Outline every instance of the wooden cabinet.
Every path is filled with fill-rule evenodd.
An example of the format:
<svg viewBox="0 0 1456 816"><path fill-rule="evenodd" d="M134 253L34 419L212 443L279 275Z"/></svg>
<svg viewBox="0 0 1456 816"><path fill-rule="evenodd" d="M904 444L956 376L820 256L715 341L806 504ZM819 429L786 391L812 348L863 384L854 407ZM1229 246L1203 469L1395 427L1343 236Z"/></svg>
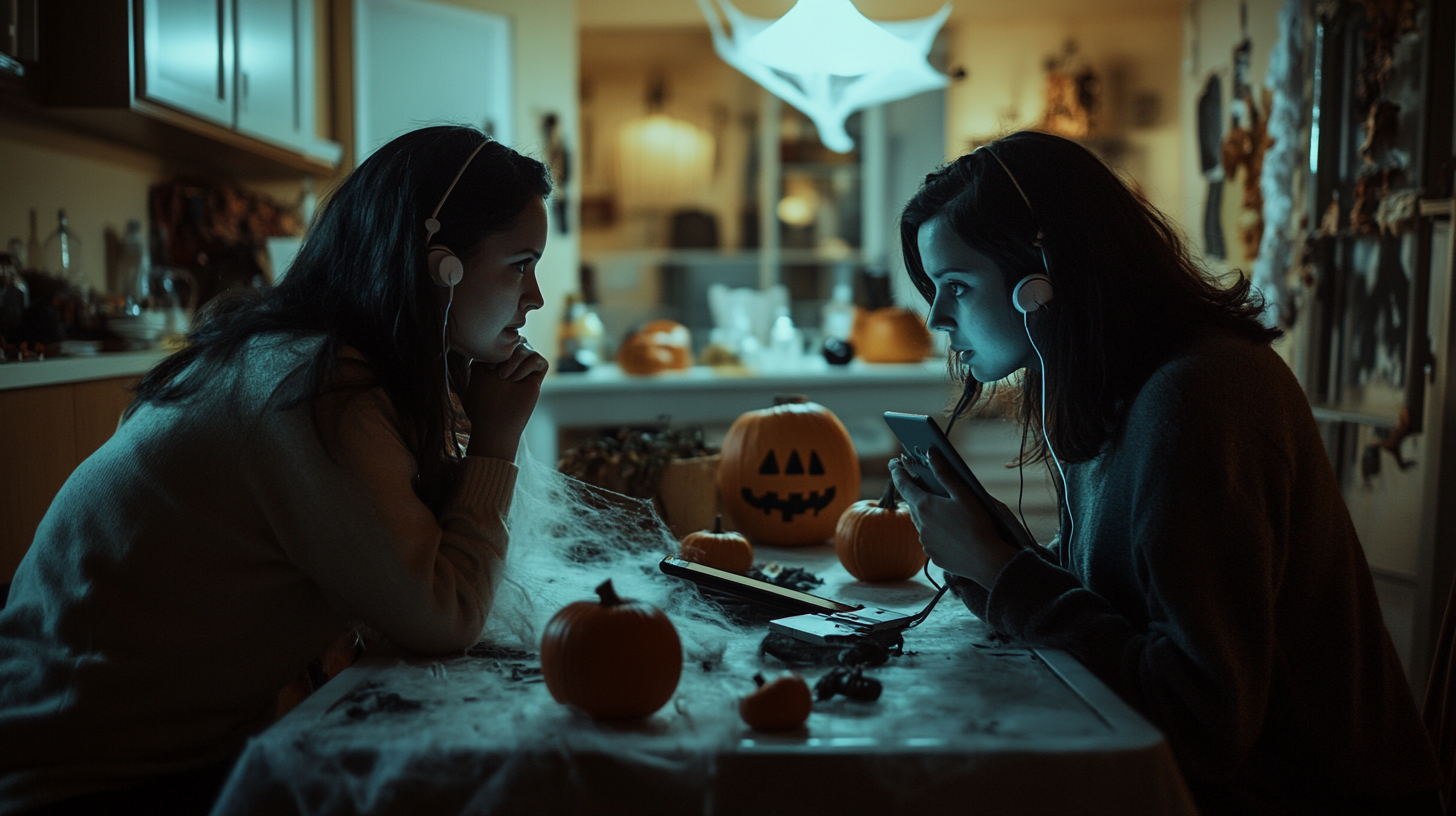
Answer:
<svg viewBox="0 0 1456 816"><path fill-rule="evenodd" d="M0 391L0 449L4 456L0 472L0 582L9 582L35 535L35 531L49 505L73 470L112 436L122 412L132 402L131 388L140 380L137 375Z"/></svg>

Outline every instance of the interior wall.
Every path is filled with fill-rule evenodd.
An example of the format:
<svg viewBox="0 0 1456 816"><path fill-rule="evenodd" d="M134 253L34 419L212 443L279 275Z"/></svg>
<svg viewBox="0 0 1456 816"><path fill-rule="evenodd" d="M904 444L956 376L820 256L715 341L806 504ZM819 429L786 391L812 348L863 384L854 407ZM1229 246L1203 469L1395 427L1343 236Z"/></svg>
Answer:
<svg viewBox="0 0 1456 816"><path fill-rule="evenodd" d="M659 112L694 125L713 137L715 146L714 170L711 185L690 205L715 213L718 220L720 247L730 249L741 245L740 214L751 191L744 184L746 149L753 141L761 94L760 87L718 58L706 28L584 30L581 35L582 103L582 175L584 195L606 195L617 188L617 153L623 125L648 113L647 91L652 81L661 79L665 93ZM583 246L588 252L665 245L660 213L622 212L619 201L617 223L583 232Z"/></svg>
<svg viewBox="0 0 1456 816"><path fill-rule="evenodd" d="M0 178L4 191L0 198L0 243L8 243L12 237L26 241L30 228L29 213L33 208L37 213L39 239L43 242L57 226L57 210L65 208L72 229L82 242L81 264L85 281L99 289L105 289L105 247L103 235L107 226L123 234L128 219L146 220L146 199L149 186L162 179L166 171L161 158L95 138L65 132L10 117L0 117Z"/></svg>
<svg viewBox="0 0 1456 816"><path fill-rule="evenodd" d="M1178 71L1182 55L1180 14L1175 10L1158 10L1132 16L1056 17L968 20L952 20L947 62L952 70L962 69L966 76L953 82L947 93L946 158L951 159L989 140L1018 129L1035 126L1043 117L1046 58L1058 54L1069 39L1077 44L1077 63L1087 63L1099 76L1103 90L1101 108L1109 130L1102 143L1115 142L1121 156L1113 163L1143 190L1154 204L1178 220L1183 220L1185 146L1181 131Z"/></svg>
<svg viewBox="0 0 1456 816"><path fill-rule="evenodd" d="M1187 157L1179 167L1183 180L1183 198L1178 208L1193 245L1201 251L1203 247L1202 222L1208 186L1199 166L1197 104L1210 76L1220 77L1223 116L1222 129L1226 135L1229 128L1228 110L1233 90L1233 52L1242 40L1241 8L1247 11L1247 31L1250 44L1249 82L1257 95L1262 95L1270 57L1278 34L1278 13L1283 0L1202 0L1188 5L1184 15L1183 49L1184 58L1178 74L1181 88L1179 107L1183 154ZM1239 270L1246 274L1252 273L1253 258L1243 255L1235 230L1240 211L1240 191L1244 182L1241 172L1225 181L1221 210L1228 259L1204 259L1220 275Z"/></svg>

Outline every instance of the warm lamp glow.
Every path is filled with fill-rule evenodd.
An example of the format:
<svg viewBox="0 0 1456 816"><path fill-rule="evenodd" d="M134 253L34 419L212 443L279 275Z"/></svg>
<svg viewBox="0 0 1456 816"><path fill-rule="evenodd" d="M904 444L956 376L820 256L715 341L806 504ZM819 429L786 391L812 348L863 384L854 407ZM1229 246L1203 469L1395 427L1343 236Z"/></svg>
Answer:
<svg viewBox="0 0 1456 816"><path fill-rule="evenodd" d="M843 124L854 111L946 86L948 78L933 69L926 60L936 34L950 13L949 4L929 18L894 22L876 22L862 16L848 0L800 0L779 20L749 17L736 9L728 0L696 0L708 21L717 53L725 61L807 115L814 122L822 143L832 151L847 152L855 147ZM724 19L731 28L731 35L724 31Z"/></svg>
<svg viewBox="0 0 1456 816"><path fill-rule="evenodd" d="M703 197L712 180L713 137L693 125L659 112L624 124L620 133L618 159L620 190L627 207L669 207L692 203Z"/></svg>

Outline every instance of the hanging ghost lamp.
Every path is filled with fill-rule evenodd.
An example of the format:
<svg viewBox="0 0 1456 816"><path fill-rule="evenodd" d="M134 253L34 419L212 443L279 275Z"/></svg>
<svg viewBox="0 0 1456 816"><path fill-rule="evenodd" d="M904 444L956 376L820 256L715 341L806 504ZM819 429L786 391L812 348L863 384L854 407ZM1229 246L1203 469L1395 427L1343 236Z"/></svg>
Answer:
<svg viewBox="0 0 1456 816"><path fill-rule="evenodd" d="M779 20L746 16L727 0L697 0L709 24L716 52L723 60L813 120L823 145L837 152L848 152L855 146L843 123L855 111L947 86L948 78L931 67L927 59L935 36L951 11L948 4L928 18L882 23L865 18L849 0L800 0ZM732 32L724 31L725 20Z"/></svg>

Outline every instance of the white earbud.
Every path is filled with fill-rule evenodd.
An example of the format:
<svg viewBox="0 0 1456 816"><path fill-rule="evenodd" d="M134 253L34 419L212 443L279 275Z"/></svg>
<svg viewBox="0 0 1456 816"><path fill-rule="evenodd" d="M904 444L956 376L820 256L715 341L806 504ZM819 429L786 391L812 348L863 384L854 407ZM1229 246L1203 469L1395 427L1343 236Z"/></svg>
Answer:
<svg viewBox="0 0 1456 816"><path fill-rule="evenodd" d="M1016 309L1024 315L1042 308L1053 299L1053 290L1050 278L1046 275L1040 274L1033 274L1025 277L1017 283L1012 292L1012 301Z"/></svg>

